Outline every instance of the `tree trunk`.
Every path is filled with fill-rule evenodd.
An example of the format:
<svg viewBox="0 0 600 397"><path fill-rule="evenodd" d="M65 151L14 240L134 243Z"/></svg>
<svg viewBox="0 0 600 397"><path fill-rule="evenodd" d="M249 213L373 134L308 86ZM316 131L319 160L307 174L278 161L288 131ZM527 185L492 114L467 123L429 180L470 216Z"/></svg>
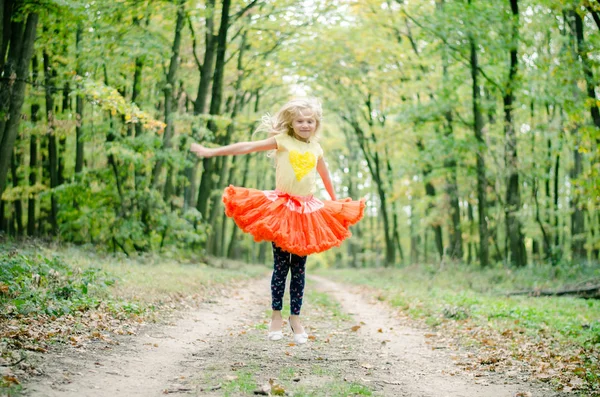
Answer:
<svg viewBox="0 0 600 397"><path fill-rule="evenodd" d="M426 194L430 201L426 211L427 213L436 207L433 202L436 198L436 191L434 186L429 180L429 176L431 173L431 165L427 163L423 169L423 176L425 183L425 190ZM443 240L442 229L439 223L431 225L434 232L435 245L439 255L439 258L442 259L444 255ZM422 154L424 151L424 146L422 140L420 140L416 143L419 150ZM427 247L424 248L427 250Z"/></svg>
<svg viewBox="0 0 600 397"><path fill-rule="evenodd" d="M54 80L56 72L52 67L49 54L45 51L43 53L43 60L45 80L45 92L46 112L48 144L48 164L50 180L50 186L52 189L59 186L58 167L57 138L56 140L54 118L55 117L54 108ZM57 199L53 193L51 195L51 205L50 214L51 234L58 235L58 225L57 221L58 211Z"/></svg>
<svg viewBox="0 0 600 397"><path fill-rule="evenodd" d="M200 68L200 78L196 100L194 102L194 115L198 115L206 112L206 105L208 97L209 89L213 76L215 57L215 51L217 44L217 37L213 35L214 27L214 18L215 0L208 0L206 4L206 14L205 27L206 31L205 38L205 50L203 62ZM196 177L198 169L198 161L195 155L190 154L190 160L193 157L194 166L187 170L186 174L189 181L185 202L186 206L196 206L199 212L205 215L208 202L208 192L203 192L202 189L206 189L206 185L209 181L204 176L204 172L208 170L207 178L211 171L210 165L213 163L210 159L203 159L203 179L205 187L201 184L196 201Z"/></svg>
<svg viewBox="0 0 600 397"><path fill-rule="evenodd" d="M210 83L213 77L214 64L215 60L215 52L217 40L213 33L214 29L214 18L215 0L207 0L206 5L206 12L205 27L206 31L205 38L205 50L203 62L200 69L200 78L196 100L194 102L194 115L205 113Z"/></svg>
<svg viewBox="0 0 600 397"><path fill-rule="evenodd" d="M137 99L141 92L142 86L142 78L143 68L145 60L145 56L135 57L135 60L132 94L131 99L132 103L137 104ZM128 132L129 136L140 136L142 133L142 124L138 122L131 125ZM135 134L133 133L135 130Z"/></svg>
<svg viewBox="0 0 600 397"><path fill-rule="evenodd" d="M37 136L32 132L30 137L30 141L29 186L31 187L35 186L37 179L37 155L38 149ZM28 203L28 217L27 232L28 236L36 236L36 197L31 194ZM36 125L38 121L38 113L40 109L39 104L32 104L31 109L31 119L32 125ZM37 60L36 62L32 62L34 70L34 74L37 73Z"/></svg>
<svg viewBox="0 0 600 397"><path fill-rule="evenodd" d="M474 134L477 142L476 155L477 191L478 205L479 241L480 239L479 259L481 267L487 267L489 264L489 248L487 218L487 196L486 191L487 187L486 172L484 157L484 153L485 143L483 137L483 119L480 107L480 89L478 81L479 67L475 40L471 34L469 38L470 44L470 60L472 83L472 102L474 122ZM469 0L470 5L472 0Z"/></svg>
<svg viewBox="0 0 600 397"><path fill-rule="evenodd" d="M75 174L83 172L84 158L83 126L83 113L84 107L83 96L78 92L76 99L76 147ZM81 56L81 42L83 31L83 27L80 22L77 27L76 36L76 54L77 60L76 73L79 77L83 75L83 71L80 58ZM80 84L78 88L82 88Z"/></svg>
<svg viewBox="0 0 600 397"><path fill-rule="evenodd" d="M572 256L574 260L580 261L586 259L585 240L585 224L584 211L580 203L580 198L578 192L573 192L571 202L571 244ZM576 146L573 152L574 161L570 176L572 180L576 180L581 174L583 170L583 166L582 155Z"/></svg>
<svg viewBox="0 0 600 397"><path fill-rule="evenodd" d="M560 241L561 233L559 227L560 218L559 213L559 182L560 160L560 151L557 151L554 167L554 174L553 189L554 193L553 198L553 211L555 215L554 218L554 237L555 239L554 244L554 248L557 252L555 254L559 260L562 256L562 247Z"/></svg>
<svg viewBox="0 0 600 397"><path fill-rule="evenodd" d="M13 8L13 3L16 1L10 0L0 0L0 70L4 69L4 64L6 52L10 41L11 34L11 23Z"/></svg>
<svg viewBox="0 0 600 397"><path fill-rule="evenodd" d="M23 215L23 204L21 199L16 199L14 202L14 211L13 216L14 220L13 223L16 229L16 236L24 236ZM15 188L19 186L18 165L21 161L21 157L15 149L14 149L11 161L11 175L12 183Z"/></svg>
<svg viewBox="0 0 600 397"><path fill-rule="evenodd" d="M235 87L235 96L232 101L233 105L231 112L231 122L228 126L226 136L231 137L236 129L236 119L243 106L243 96L242 85L244 77L243 60L245 52L247 48L247 33L245 30L241 39L237 62L237 77ZM220 173L219 186L223 186L225 180L230 181L232 180L237 158L233 157L230 162L223 158L223 164L229 165L228 169L224 166ZM213 253L221 252L222 257L225 255L225 238L224 233L226 226L226 218L223 214L221 225L221 237L215 241L220 242L221 246L215 246ZM215 219L216 213L220 205L214 205L211 211L211 219ZM213 233L212 238L214 239L218 236ZM214 225L216 223L210 222ZM228 175L226 180L226 175Z"/></svg>
<svg viewBox="0 0 600 397"><path fill-rule="evenodd" d="M66 134L60 134L58 141L58 147L57 151L58 159L58 184L61 185L65 184L66 178L65 173L66 169L65 165L66 159ZM67 81L64 86L62 91L63 95L62 106L62 112L64 116L66 113L70 112L70 100L69 96L70 92L70 86ZM64 56L67 57L66 50Z"/></svg>
<svg viewBox="0 0 600 397"><path fill-rule="evenodd" d="M21 112L25 94L25 85L31 60L36 33L38 14L32 13L27 16L26 24L18 23L13 24L18 27L17 32L12 32L11 39L11 47L6 65L11 73L4 76L16 76L15 80L2 81L0 88L0 198L4 191L11 156L17 135Z"/></svg>
<svg viewBox="0 0 600 397"><path fill-rule="evenodd" d="M505 217L506 223L506 230L510 243L510 254L507 258L509 262L519 267L524 267L527 263L527 258L521 224L518 214L521 207L518 167L517 138L515 133L512 115L516 77L518 70L518 56L517 52L519 28L519 19L518 0L510 0L512 15L512 31L510 49L510 68L508 80L504 92L503 100L505 119L504 127L505 133L505 164L508 174L507 181Z"/></svg>
<svg viewBox="0 0 600 397"><path fill-rule="evenodd" d="M584 25L581 17L576 10L570 10L568 14L570 19L569 23L572 33L575 37L575 49L583 68L587 89L587 95L590 100L591 105L590 110L592 119L596 128L600 128L600 113L597 104L593 72L588 61L587 55L586 44L584 41L583 31ZM573 259L580 261L586 259L585 240L585 220L584 209L580 201L579 193L574 190L571 202L571 246ZM577 180L583 172L583 160L582 155L579 151L579 144L580 138L577 130L575 136L576 144L573 152L574 162L571 172L571 179Z"/></svg>
<svg viewBox="0 0 600 397"><path fill-rule="evenodd" d="M459 260L463 259L463 246L461 224L459 200L459 194L457 180L457 162L455 152L455 147L453 125L453 109L448 109L444 115L445 120L444 124L445 138L448 147L451 152L448 156L444 163L447 173L445 188L451 213L451 225L449 228L449 249L448 254L451 258ZM449 84L448 61L447 46L442 47L442 77L445 89ZM440 0L437 4L437 10L443 11L446 0Z"/></svg>
<svg viewBox="0 0 600 397"><path fill-rule="evenodd" d="M391 227L390 216L388 212L387 195L385 188L386 181L382 179L382 166L379 155L377 151L371 151L368 145L367 138L362 128L357 121L346 118L358 137L358 142L362 152L367 162L368 167L375 184L376 193L380 200L380 209L381 219L383 223L383 228L385 243L385 266L392 266L395 262L395 247L393 231ZM375 143L374 136L371 137Z"/></svg>
<svg viewBox="0 0 600 397"><path fill-rule="evenodd" d="M125 208L123 188L122 184L123 184L115 157L113 154L108 154L108 163L112 169L119 198L119 203L112 203L115 209L115 213L122 217L125 215ZM109 128L106 137L106 142L114 142L116 138L115 125L111 112L107 112L109 121ZM106 63L103 64L105 85L110 86L108 77L108 73ZM125 250L113 236L114 244L117 245L127 254Z"/></svg>
<svg viewBox="0 0 600 397"><path fill-rule="evenodd" d="M239 229L238 227L234 227L233 226L229 244L227 250L227 257L233 259L235 255L234 253L237 241L237 236ZM243 174L242 179L240 186L246 186L251 156L246 156L244 164ZM259 99L260 97L259 92L256 92L256 101L254 107L254 112L257 113L259 109ZM252 124L249 131L249 135L251 136L257 124Z"/></svg>
<svg viewBox="0 0 600 397"><path fill-rule="evenodd" d="M166 125L163 138L163 150L166 151L170 149L172 145L171 141L174 134L174 126L171 114L174 110L174 99L173 94L176 81L176 75L179 64L179 56L181 44L181 35L185 20L186 11L184 6L186 1L180 0L177 4L177 12L176 29L173 43L169 69L166 78L166 82L164 90L165 121ZM152 184L155 188L158 186L164 161L160 159L158 159L153 171ZM165 202L170 194L170 188L165 189ZM171 178L167 177L167 187Z"/></svg>
<svg viewBox="0 0 600 397"><path fill-rule="evenodd" d="M210 109L209 111L210 115L216 115L220 114L222 101L226 50L227 44L227 36L229 25L229 11L231 0L223 0L221 20L217 41L216 60L212 89ZM214 159L203 158L203 171L198 195L197 208L202 215L206 217L209 201L213 187ZM208 128L215 133L217 129L215 122L209 121ZM221 139L217 139L217 143L224 144L228 143L229 136Z"/></svg>
<svg viewBox="0 0 600 397"><path fill-rule="evenodd" d="M475 256L474 252L474 245L472 237L475 233L474 234L473 228L475 224L474 216L473 207L469 201L467 201L467 214L469 226L469 234L471 237L468 243L467 263L470 264L473 262Z"/></svg>

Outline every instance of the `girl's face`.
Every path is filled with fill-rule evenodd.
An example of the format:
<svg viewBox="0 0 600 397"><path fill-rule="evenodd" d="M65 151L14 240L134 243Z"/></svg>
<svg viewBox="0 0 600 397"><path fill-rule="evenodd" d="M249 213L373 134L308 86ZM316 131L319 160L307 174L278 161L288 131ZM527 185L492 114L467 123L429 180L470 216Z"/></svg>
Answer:
<svg viewBox="0 0 600 397"><path fill-rule="evenodd" d="M295 136L299 139L303 141L308 141L312 136L315 132L317 127L317 121L312 115L306 116L300 114L294 118L292 122L292 126Z"/></svg>

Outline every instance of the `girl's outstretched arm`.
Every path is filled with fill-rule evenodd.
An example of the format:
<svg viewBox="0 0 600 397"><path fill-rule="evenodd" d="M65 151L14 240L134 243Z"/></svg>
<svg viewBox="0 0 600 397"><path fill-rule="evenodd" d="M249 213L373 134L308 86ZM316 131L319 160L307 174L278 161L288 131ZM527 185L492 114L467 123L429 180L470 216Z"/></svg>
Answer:
<svg viewBox="0 0 600 397"><path fill-rule="evenodd" d="M323 181L325 188L330 196L332 200L336 201L336 196L327 166L323 157L318 159L317 167L317 171L321 177Z"/></svg>
<svg viewBox="0 0 600 397"><path fill-rule="evenodd" d="M246 154L254 152L272 150L277 149L277 144L275 138L271 137L263 140L258 141L240 142L216 148L208 148L196 143L192 143L190 150L199 157L209 157Z"/></svg>

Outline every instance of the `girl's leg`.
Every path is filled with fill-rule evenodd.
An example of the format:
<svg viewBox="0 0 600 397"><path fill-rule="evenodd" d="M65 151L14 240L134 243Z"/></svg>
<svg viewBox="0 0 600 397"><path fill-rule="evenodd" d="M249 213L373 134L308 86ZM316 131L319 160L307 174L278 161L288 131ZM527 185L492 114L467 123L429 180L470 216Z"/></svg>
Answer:
<svg viewBox="0 0 600 397"><path fill-rule="evenodd" d="M291 315L300 315L305 285L305 268L307 257L305 256L300 256L292 254L291 257L291 272L290 293Z"/></svg>
<svg viewBox="0 0 600 397"><path fill-rule="evenodd" d="M291 255L291 271L292 275L290 285L290 291L291 311L290 322L295 334L304 334L304 329L300 321L299 317L303 300L303 297L305 285L305 268L307 257L303 256Z"/></svg>
<svg viewBox="0 0 600 397"><path fill-rule="evenodd" d="M278 331L282 330L283 320L281 313L287 275L290 267L290 254L280 248L273 243L272 244L273 248L274 266L271 282L272 306L273 311L270 331Z"/></svg>

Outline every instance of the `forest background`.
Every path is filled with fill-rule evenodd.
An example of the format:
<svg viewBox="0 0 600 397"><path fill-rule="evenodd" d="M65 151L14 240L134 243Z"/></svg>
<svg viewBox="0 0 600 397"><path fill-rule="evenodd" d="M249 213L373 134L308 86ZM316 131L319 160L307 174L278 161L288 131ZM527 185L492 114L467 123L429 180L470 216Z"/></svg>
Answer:
<svg viewBox="0 0 600 397"><path fill-rule="evenodd" d="M500 263L521 267L534 262L597 262L600 254L599 111L596 95L600 5L594 1L539 0L535 1L247 1L182 1L54 2L3 1L0 172L0 231L13 236L53 236L78 244L90 243L128 254L176 247L263 263L267 245L256 246L223 215L219 194L226 184L272 189L273 165L265 156L197 160L188 151L190 141L219 144L250 139L259 118L296 94L320 97L327 112L321 137L340 197L367 197L367 214L344 249L327 254L353 266L385 266L452 259L488 266Z"/></svg>
<svg viewBox="0 0 600 397"><path fill-rule="evenodd" d="M486 271L493 273L489 286L503 279L537 274L518 286L537 289L570 281L598 285L600 250L600 104L597 91L600 55L600 4L594 0L303 0L42 1L0 0L0 235L12 241L27 237L62 242L132 257L161 253L170 256L226 257L251 263L270 263L268 243L256 244L224 215L219 195L227 184L273 189L273 161L264 154L200 160L189 153L190 142L218 145L261 137L253 133L261 117L295 96L313 95L323 101L325 116L320 138L339 197L367 198L365 218L352 229L354 235L342 247L311 257L312 268L417 269L430 275L449 266L458 274ZM17 296L17 267L5 244L0 292L3 300ZM576 336L598 346L600 324L585 322ZM599 388L592 348L586 354L589 381ZM598 305L588 304L592 318ZM318 195L327 198L321 185Z"/></svg>

